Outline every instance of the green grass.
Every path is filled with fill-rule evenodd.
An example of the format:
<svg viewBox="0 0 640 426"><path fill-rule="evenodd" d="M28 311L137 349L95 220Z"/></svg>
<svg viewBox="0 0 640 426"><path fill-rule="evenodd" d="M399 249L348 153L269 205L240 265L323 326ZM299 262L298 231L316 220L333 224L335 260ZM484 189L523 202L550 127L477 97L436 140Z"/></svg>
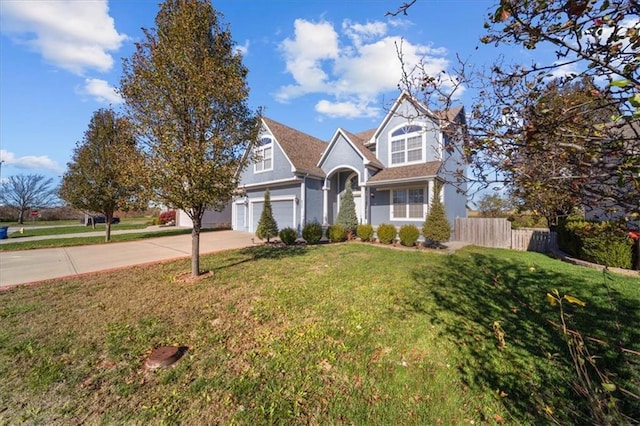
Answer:
<svg viewBox="0 0 640 426"><path fill-rule="evenodd" d="M351 243L325 246L285 248L258 247L203 256L201 266L212 273L196 282L183 282L176 278L189 269L189 259L15 288L0 294L0 424L100 424L400 424L405 425L448 424L571 424L588 423L588 411L572 391L573 372L566 360L566 346L558 330L548 321L558 321L557 310L548 304L545 294L555 288L588 302L586 307L568 307L572 325L589 336L611 344L587 343L619 386L639 394L638 358L615 350L618 345L640 352L640 289L637 278L614 276L606 292L601 273L559 262L539 254L473 248L446 255ZM173 368L152 372L140 369L149 350L160 345L187 345L190 350ZM618 391L621 409L636 419L640 416L639 404ZM498 320L505 332L506 347L500 350L491 325Z"/></svg>
<svg viewBox="0 0 640 426"><path fill-rule="evenodd" d="M97 224L94 228L90 226L77 225L71 226L58 226L46 228L29 228L25 227L22 233L15 231L8 236L13 239L35 236L62 235L69 234L93 232L105 232L105 224ZM113 224L111 228L112 231L122 230L143 229L148 226L145 224Z"/></svg>
<svg viewBox="0 0 640 426"><path fill-rule="evenodd" d="M107 244L104 240L104 235L99 236L56 238L39 240L5 243L0 246L0 251L9 251L26 250L44 248L66 247L82 245ZM192 229L182 228L167 228L166 230L135 233L119 234L111 234L111 242L119 242L130 241L149 238L154 238L168 236L190 234ZM204 229L200 232L207 232L214 231L217 229ZM137 228L128 228L132 230Z"/></svg>

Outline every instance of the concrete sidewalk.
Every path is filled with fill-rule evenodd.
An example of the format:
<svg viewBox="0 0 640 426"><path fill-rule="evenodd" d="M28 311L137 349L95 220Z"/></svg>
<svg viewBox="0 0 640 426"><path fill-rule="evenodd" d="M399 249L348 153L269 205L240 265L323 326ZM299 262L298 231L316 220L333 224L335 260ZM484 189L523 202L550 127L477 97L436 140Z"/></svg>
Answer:
<svg viewBox="0 0 640 426"><path fill-rule="evenodd" d="M69 247L0 252L0 291L16 285L30 283L49 279L65 277L106 270L187 257L191 256L191 234L154 238L125 242ZM204 254L219 251L247 247L253 245L254 234L235 231L204 232L200 236L200 253Z"/></svg>

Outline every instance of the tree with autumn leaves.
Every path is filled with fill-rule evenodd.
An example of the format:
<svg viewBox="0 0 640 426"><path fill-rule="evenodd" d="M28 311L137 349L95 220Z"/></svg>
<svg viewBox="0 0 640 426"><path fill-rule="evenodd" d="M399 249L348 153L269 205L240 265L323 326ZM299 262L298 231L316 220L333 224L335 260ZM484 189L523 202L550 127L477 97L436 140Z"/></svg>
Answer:
<svg viewBox="0 0 640 426"><path fill-rule="evenodd" d="M86 212L97 212L105 216L105 241L109 241L111 236L111 224L115 211L143 210L148 207L149 185L144 158L137 145L133 127L128 119L120 116L110 109L100 109L93 114L83 139L75 148L72 159L68 164L59 189L59 196L73 207Z"/></svg>
<svg viewBox="0 0 640 426"><path fill-rule="evenodd" d="M553 63L525 63L497 61L488 69L480 69L467 62L460 62L452 71L433 76L426 67L405 74L404 86L434 110L448 110L460 102L457 91L464 89L475 95L464 123L445 123L451 128L463 126L465 131L451 134L462 137L449 146L461 146L473 167L467 178L480 189L504 186L513 189L524 204L549 206L545 216L552 219L557 213L568 210L568 206L585 207L609 205L631 214L640 214L640 96L640 27L638 2L626 0L554 0L544 1L501 0L487 16L483 43L499 46L514 45L528 49L551 48L556 52ZM402 4L397 13L409 13L413 1ZM558 212L553 211L553 205L559 206Z"/></svg>
<svg viewBox="0 0 640 426"><path fill-rule="evenodd" d="M136 44L136 50L132 57L125 60L121 89L129 114L135 125L143 143L155 197L164 204L184 211L193 222L191 272L194 277L199 275L199 242L203 214L208 209L222 209L228 203L237 187L239 173L251 158L243 153L251 150L257 138L259 113L250 110L247 104L249 89L246 82L247 68L243 65L241 53L236 49L228 27L222 23L222 17L207 0L167 0L161 4L155 21L156 29L144 29L145 39Z"/></svg>

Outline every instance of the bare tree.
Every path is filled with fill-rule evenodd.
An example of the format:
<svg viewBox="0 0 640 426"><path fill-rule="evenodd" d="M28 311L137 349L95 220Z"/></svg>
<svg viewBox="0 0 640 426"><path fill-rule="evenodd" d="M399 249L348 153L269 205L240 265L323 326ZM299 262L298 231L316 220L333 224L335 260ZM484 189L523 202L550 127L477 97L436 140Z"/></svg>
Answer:
<svg viewBox="0 0 640 426"><path fill-rule="evenodd" d="M53 182L53 178L45 178L45 176L37 174L32 174L28 175L20 175L10 176L6 181L1 183L0 202L17 210L19 214L18 219L19 224L24 224L24 213L30 209L50 206L56 203L57 199L56 193L56 189L52 187Z"/></svg>

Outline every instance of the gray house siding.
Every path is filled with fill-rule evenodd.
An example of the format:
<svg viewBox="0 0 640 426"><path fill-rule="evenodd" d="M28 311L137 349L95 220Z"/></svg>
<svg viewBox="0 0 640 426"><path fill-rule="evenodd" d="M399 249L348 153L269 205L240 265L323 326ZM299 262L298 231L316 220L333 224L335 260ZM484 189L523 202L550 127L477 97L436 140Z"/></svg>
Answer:
<svg viewBox="0 0 640 426"><path fill-rule="evenodd" d="M305 205L306 223L311 223L313 222L322 223L322 213L323 193L322 189L323 181L318 179L306 178L306 190ZM302 226L304 226L303 222Z"/></svg>
<svg viewBox="0 0 640 426"><path fill-rule="evenodd" d="M444 205L447 218L453 230L456 218L462 218L466 217L466 198L457 193L456 188L451 185L445 185L443 189L444 195Z"/></svg>
<svg viewBox="0 0 640 426"><path fill-rule="evenodd" d="M292 166L278 144L274 142L273 147L273 169L269 171L258 172L254 172L254 162L250 162L246 169L242 172L240 181L241 185L249 185L292 178Z"/></svg>
<svg viewBox="0 0 640 426"><path fill-rule="evenodd" d="M382 223L390 223L389 204L390 206L390 191L385 189L381 190L372 190L373 197L370 197L370 209L371 225L376 226Z"/></svg>
<svg viewBox="0 0 640 426"><path fill-rule="evenodd" d="M427 141L426 161L433 161L437 159L435 156L439 140L439 136L437 130L437 125L434 121L424 117L424 113L419 113L413 105L409 101L404 101L398 108L396 112L388 121L380 131L377 141L376 154L378 159L387 167L390 165L389 150L389 132L403 125L408 125L407 117L416 117L415 123L425 125L427 128L426 143Z"/></svg>
<svg viewBox="0 0 640 426"><path fill-rule="evenodd" d="M354 169L358 172L360 181L364 180L364 168L363 159L360 153L356 151L346 139L340 134L337 139L325 157L320 165L324 172L328 174L338 168L344 168L348 166Z"/></svg>

